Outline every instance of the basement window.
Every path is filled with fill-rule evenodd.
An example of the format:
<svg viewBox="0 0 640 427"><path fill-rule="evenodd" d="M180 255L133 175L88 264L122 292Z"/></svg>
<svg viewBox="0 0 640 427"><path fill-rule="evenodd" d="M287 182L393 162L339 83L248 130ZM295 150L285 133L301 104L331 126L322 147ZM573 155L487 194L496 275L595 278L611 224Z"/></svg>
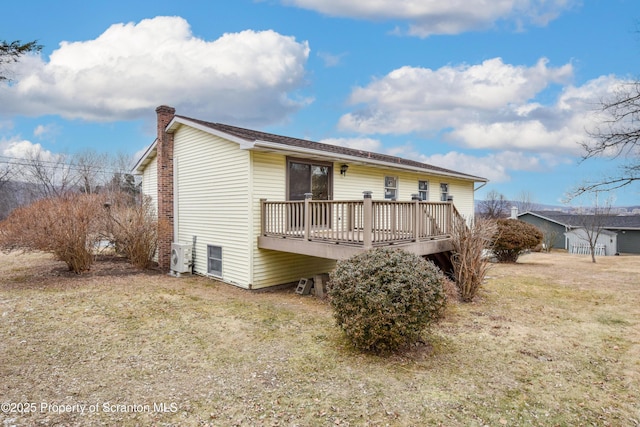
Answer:
<svg viewBox="0 0 640 427"><path fill-rule="evenodd" d="M222 277L222 246L207 245L207 256L208 262L207 273L217 277Z"/></svg>

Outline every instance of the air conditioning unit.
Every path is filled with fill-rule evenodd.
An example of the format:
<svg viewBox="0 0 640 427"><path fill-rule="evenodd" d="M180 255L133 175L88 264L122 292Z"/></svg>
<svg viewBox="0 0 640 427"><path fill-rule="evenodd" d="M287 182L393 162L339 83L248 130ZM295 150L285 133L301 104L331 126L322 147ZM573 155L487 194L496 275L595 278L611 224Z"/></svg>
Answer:
<svg viewBox="0 0 640 427"><path fill-rule="evenodd" d="M172 243L171 246L171 259L170 268L173 272L178 274L183 273L191 272L192 244Z"/></svg>

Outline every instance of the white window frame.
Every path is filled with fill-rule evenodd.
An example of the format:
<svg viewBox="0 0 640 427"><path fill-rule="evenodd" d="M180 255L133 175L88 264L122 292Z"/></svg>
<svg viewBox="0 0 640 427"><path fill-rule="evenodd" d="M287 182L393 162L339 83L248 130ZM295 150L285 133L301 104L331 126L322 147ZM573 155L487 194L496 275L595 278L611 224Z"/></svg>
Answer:
<svg viewBox="0 0 640 427"><path fill-rule="evenodd" d="M392 200L397 200L398 196L398 178L394 176L384 176L384 195L385 199Z"/></svg>
<svg viewBox="0 0 640 427"><path fill-rule="evenodd" d="M223 271L223 250L222 246L214 245L207 245L207 273L212 276L221 278ZM212 270L212 261L219 261L220 265L220 270ZM219 258L212 256L212 249L219 249Z"/></svg>
<svg viewBox="0 0 640 427"><path fill-rule="evenodd" d="M418 183L418 193L421 201L428 201L429 199L429 181L427 180L419 180Z"/></svg>
<svg viewBox="0 0 640 427"><path fill-rule="evenodd" d="M447 183L440 183L440 199L442 202L446 202L448 201L449 193L449 184Z"/></svg>

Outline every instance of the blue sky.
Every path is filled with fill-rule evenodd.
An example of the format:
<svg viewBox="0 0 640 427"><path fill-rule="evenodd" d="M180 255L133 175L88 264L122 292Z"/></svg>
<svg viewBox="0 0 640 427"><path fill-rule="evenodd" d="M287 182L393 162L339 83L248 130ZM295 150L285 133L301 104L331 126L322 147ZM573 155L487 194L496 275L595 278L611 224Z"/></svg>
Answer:
<svg viewBox="0 0 640 427"><path fill-rule="evenodd" d="M175 107L178 114L292 136L401 156L488 178L491 182L476 193L479 200L491 189L517 200L524 191L537 203L558 204L575 185L614 173L622 159L596 159L581 163L580 142L587 138L585 130L594 125L598 102L626 80L640 78L640 3L636 0L377 0L341 0L127 1L27 1L3 5L1 40L38 40L44 47L41 53L3 70L13 81L0 84L0 156L19 157L35 147L51 156L91 149L137 155L154 140L155 107L164 103ZM636 183L611 195L618 206L640 205L640 189Z"/></svg>

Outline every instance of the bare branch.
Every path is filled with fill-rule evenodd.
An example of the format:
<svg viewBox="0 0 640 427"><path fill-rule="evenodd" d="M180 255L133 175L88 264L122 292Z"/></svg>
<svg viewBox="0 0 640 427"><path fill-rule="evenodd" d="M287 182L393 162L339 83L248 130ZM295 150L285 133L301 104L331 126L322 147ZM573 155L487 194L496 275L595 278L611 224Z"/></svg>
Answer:
<svg viewBox="0 0 640 427"><path fill-rule="evenodd" d="M486 199L480 202L478 206L478 214L481 218L490 219L495 219L507 217L509 210L509 204L504 195L493 190L486 194Z"/></svg>
<svg viewBox="0 0 640 427"><path fill-rule="evenodd" d="M628 159L628 164L621 167L617 175L579 185L568 197L568 201L587 193L615 190L627 186L640 180L640 81L622 83L610 98L601 100L601 107L599 111L600 124L587 131L589 139L581 143L584 153L582 161L597 157L624 158Z"/></svg>
<svg viewBox="0 0 640 427"><path fill-rule="evenodd" d="M596 250L600 236L604 229L608 219L611 215L612 203L610 198L601 203L598 199L599 192L595 192L595 196L593 208L579 216L577 224L582 234L578 235L580 239L584 241L588 244L593 264L596 263Z"/></svg>
<svg viewBox="0 0 640 427"><path fill-rule="evenodd" d="M45 158L45 155L41 149L35 149L28 153L21 165L22 178L27 182L31 184L39 197L55 197L60 196L73 189L77 182L78 175L74 173L73 167L67 161L67 156L63 154L57 154L49 159Z"/></svg>

